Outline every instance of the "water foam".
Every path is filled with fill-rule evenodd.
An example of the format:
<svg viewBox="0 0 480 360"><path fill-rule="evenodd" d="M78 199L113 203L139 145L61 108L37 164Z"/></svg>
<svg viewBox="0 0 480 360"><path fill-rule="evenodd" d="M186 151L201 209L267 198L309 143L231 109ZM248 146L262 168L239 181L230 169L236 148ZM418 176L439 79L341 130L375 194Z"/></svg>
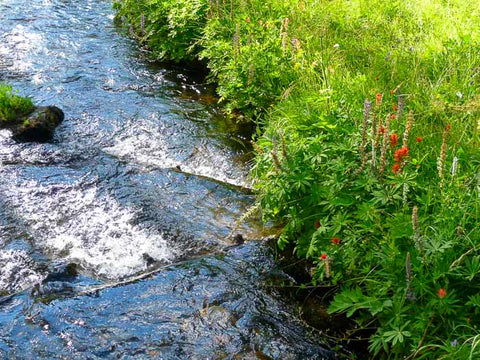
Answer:
<svg viewBox="0 0 480 360"><path fill-rule="evenodd" d="M142 126L134 126L135 132L127 130L123 135L118 136L113 145L102 149L107 153L123 160L146 166L151 166L159 168L180 168L182 172L205 177L228 184L245 187L250 187L248 177L248 171L239 164L232 162L234 155L224 148L210 143L182 144L180 139L172 140L167 133L166 129L159 127L158 123L146 123Z"/></svg>
<svg viewBox="0 0 480 360"><path fill-rule="evenodd" d="M47 254L63 257L70 261L78 262L99 276L110 278L119 278L141 272L146 266L143 254L147 253L157 261L168 262L173 258L174 254L161 234L144 229L135 224L136 209L121 207L117 201L110 196L100 196L96 186L83 189L80 183L73 186L55 185L43 185L35 181L23 182L4 190L19 216L25 220L37 247L42 247Z"/></svg>
<svg viewBox="0 0 480 360"><path fill-rule="evenodd" d="M45 276L36 269L37 267L33 259L24 251L20 250L0 249L0 292L6 291L8 293L19 291L42 281Z"/></svg>

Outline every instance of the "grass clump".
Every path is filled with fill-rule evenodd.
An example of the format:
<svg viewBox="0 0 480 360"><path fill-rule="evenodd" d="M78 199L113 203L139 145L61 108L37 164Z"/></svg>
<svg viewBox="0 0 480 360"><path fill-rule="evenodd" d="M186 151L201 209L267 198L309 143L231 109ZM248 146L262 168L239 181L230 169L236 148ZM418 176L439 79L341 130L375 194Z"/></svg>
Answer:
<svg viewBox="0 0 480 360"><path fill-rule="evenodd" d="M473 1L410 0L398 1L369 1L239 0L222 2L191 0L182 1L199 9L177 42L176 28L186 19L176 13L178 1L117 1L118 10L137 30L143 9L155 26L163 26L159 32L147 33L147 42L153 51L172 59L199 57L206 62L227 110L238 110L259 121L255 143L256 163L253 172L264 219L275 221L284 227L278 246L294 245L297 257L310 259L313 269L311 285L333 285L337 290L328 311L354 317L360 329L375 329L369 340L369 350L375 358L460 359L480 359L480 150L480 3Z"/></svg>
<svg viewBox="0 0 480 360"><path fill-rule="evenodd" d="M30 99L21 97L14 94L11 87L0 83L0 123L9 123L22 116L27 115L34 110L34 105Z"/></svg>

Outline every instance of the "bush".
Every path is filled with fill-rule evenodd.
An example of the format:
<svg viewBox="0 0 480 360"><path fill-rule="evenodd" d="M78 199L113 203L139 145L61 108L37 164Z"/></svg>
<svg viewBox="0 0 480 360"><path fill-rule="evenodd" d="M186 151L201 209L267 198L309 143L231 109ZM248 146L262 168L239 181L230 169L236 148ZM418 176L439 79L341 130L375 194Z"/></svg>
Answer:
<svg viewBox="0 0 480 360"><path fill-rule="evenodd" d="M115 0L114 7L117 11L117 18L128 24L129 34L142 44L147 45L150 50L152 58L161 61L171 60L176 61L186 61L195 59L198 55L198 48L197 43L200 39L202 30L206 23L206 15L208 8L208 2L203 0L179 0L175 1L165 0Z"/></svg>

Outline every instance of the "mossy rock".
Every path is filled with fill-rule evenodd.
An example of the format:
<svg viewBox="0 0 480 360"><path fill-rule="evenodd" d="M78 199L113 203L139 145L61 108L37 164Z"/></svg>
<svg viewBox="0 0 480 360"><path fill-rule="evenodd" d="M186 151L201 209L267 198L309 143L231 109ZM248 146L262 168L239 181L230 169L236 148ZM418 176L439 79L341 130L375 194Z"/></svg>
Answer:
<svg viewBox="0 0 480 360"><path fill-rule="evenodd" d="M12 131L13 137L16 141L23 142L46 142L52 139L56 128L64 119L64 114L62 110L54 106L48 106L46 107L36 107L34 111L29 114L28 116L19 118L15 121L4 126Z"/></svg>

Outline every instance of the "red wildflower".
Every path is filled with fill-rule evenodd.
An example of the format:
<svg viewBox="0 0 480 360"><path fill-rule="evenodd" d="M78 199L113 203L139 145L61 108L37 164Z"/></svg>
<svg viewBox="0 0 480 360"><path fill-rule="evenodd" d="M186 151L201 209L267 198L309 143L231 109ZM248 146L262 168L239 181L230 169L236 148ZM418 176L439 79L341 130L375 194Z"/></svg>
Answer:
<svg viewBox="0 0 480 360"><path fill-rule="evenodd" d="M449 132L451 128L451 124L450 123L448 124L447 125L445 129L446 132Z"/></svg>
<svg viewBox="0 0 480 360"><path fill-rule="evenodd" d="M393 111L397 111L398 110L398 106L396 104L392 104L392 107Z"/></svg>
<svg viewBox="0 0 480 360"><path fill-rule="evenodd" d="M423 139L422 137L421 137L417 137L416 140L418 143L424 140Z"/></svg>
<svg viewBox="0 0 480 360"><path fill-rule="evenodd" d="M442 299L447 295L447 291L445 289L441 288L438 291L438 296L441 300Z"/></svg>
<svg viewBox="0 0 480 360"><path fill-rule="evenodd" d="M337 237L333 237L331 240L331 243L334 245L339 245L341 240L339 240L341 239Z"/></svg>
<svg viewBox="0 0 480 360"><path fill-rule="evenodd" d="M398 135L395 133L394 133L390 135L390 140L392 148L393 147L397 145L398 143Z"/></svg>
<svg viewBox="0 0 480 360"><path fill-rule="evenodd" d="M381 134L385 133L386 130L384 126L380 126L379 131L380 135Z"/></svg>
<svg viewBox="0 0 480 360"><path fill-rule="evenodd" d="M393 95L395 91L394 89L391 89L390 92L391 95Z"/></svg>
<svg viewBox="0 0 480 360"><path fill-rule="evenodd" d="M249 16L248 15L245 21L248 23L252 22L251 21Z"/></svg>
<svg viewBox="0 0 480 360"><path fill-rule="evenodd" d="M327 257L327 254L323 253L322 255L321 253L320 259L323 260L327 259L328 255Z"/></svg>
<svg viewBox="0 0 480 360"><path fill-rule="evenodd" d="M320 220L317 219L315 222L315 229L318 229L322 226Z"/></svg>
<svg viewBox="0 0 480 360"><path fill-rule="evenodd" d="M382 100L382 95L381 93L377 93L375 99L376 97L376 105L379 106Z"/></svg>
<svg viewBox="0 0 480 360"><path fill-rule="evenodd" d="M395 114L392 114L391 117L392 120L395 120L396 116Z"/></svg>
<svg viewBox="0 0 480 360"><path fill-rule="evenodd" d="M395 151L394 156L395 162L400 163L404 160L402 159L407 156L409 152L409 148L405 146Z"/></svg>
<svg viewBox="0 0 480 360"><path fill-rule="evenodd" d="M399 164L395 164L392 166L392 170L394 174L396 174L400 172L401 172L400 166Z"/></svg>

